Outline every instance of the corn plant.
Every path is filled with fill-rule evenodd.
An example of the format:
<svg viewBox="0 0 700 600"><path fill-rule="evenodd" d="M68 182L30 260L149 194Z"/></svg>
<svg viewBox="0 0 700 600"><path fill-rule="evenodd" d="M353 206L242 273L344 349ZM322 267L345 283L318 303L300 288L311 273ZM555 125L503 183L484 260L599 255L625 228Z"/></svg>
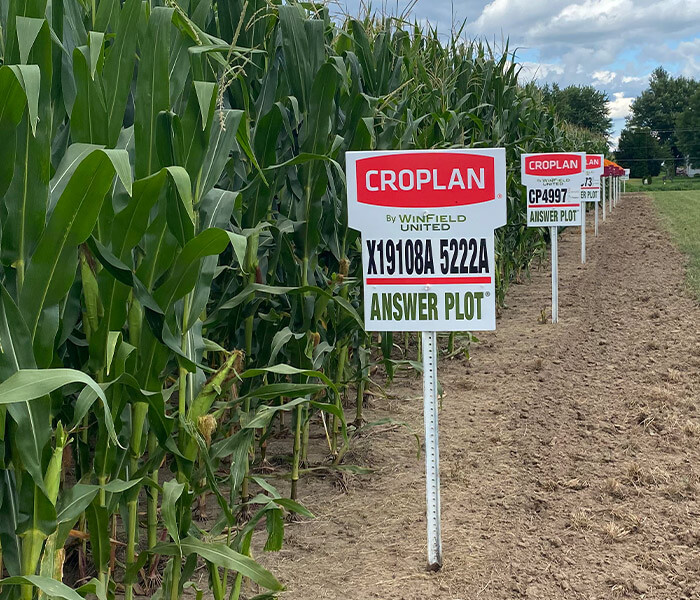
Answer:
<svg viewBox="0 0 700 600"><path fill-rule="evenodd" d="M204 0L9 0L0 15L3 39L0 73L0 222L0 508L1 588L8 597L134 596L138 592L171 599L180 598L198 566L206 566L213 597L237 599L255 585L268 598L283 586L254 560L253 532L264 529L266 552L282 547L285 513L313 517L298 501L303 474L342 467L351 441L343 397L356 396L354 433L363 427L363 391L377 386L375 368L381 363L388 378L411 361L395 358L393 335L367 336L361 321L361 255L358 234L348 228L343 160L347 150L504 146L513 166L522 151L599 150L600 141L555 120L532 85L520 86L515 56L454 36L445 44L434 29L391 18L363 17L336 22L323 5L237 0L215 3ZM509 224L497 233L497 295L503 304L508 284L525 272L546 241L545 231L524 228L525 207L516 170L508 172ZM311 427L321 429L328 455L321 465L310 463ZM290 452L270 458L267 441L281 435Z"/></svg>

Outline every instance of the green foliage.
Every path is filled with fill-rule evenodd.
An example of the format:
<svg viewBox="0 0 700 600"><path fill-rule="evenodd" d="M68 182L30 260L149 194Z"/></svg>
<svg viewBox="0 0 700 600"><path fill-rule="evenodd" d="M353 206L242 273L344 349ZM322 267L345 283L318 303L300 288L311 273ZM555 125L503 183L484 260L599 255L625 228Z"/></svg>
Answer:
<svg viewBox="0 0 700 600"><path fill-rule="evenodd" d="M677 176L669 180L661 178L655 178L651 184L644 185L641 179L630 179L626 184L626 190L629 192L662 191L687 191L691 190L700 191L700 177Z"/></svg>
<svg viewBox="0 0 700 600"><path fill-rule="evenodd" d="M294 498L306 462L311 423L327 432L330 461L337 469L351 442L340 396L352 382L361 390L368 384L373 351L381 351L390 376L392 337L385 334L378 349L361 327L360 240L347 226L344 156L347 150L503 146L508 154L508 224L497 233L498 296L502 304L508 284L525 272L545 243L544 231L524 227L526 209L517 171L520 153L564 149L599 151L601 139L562 123L546 109L536 88L518 85L518 67L507 52L498 55L482 43L443 42L435 30L369 18L334 25L326 8L234 0L216 5L204 0L185 2L7 0L3 14L4 63L0 70L0 155L0 213L4 219L0 250L0 545L8 576L2 594L30 600L39 594L68 598L90 594L112 599L118 581L132 600L136 581L144 585L164 574L158 598L179 599L198 564L207 566L213 598L240 598L243 577L274 594L283 586L251 557L252 532L264 523L269 551L282 546L285 511L311 516ZM257 472L271 434L287 435L284 417L292 416L291 499L285 498ZM60 578L68 535L77 529L86 542L77 549L80 578L90 559L98 578L73 591L50 580ZM209 496L219 508L213 523L205 518ZM145 541L138 514L144 507L147 515ZM114 534L126 541L123 555L113 544Z"/></svg>
<svg viewBox="0 0 700 600"><path fill-rule="evenodd" d="M676 130L678 141L678 147L685 157L688 157L690 165L696 168L700 168L700 85L697 91L691 96L685 109L678 117L676 123Z"/></svg>
<svg viewBox="0 0 700 600"><path fill-rule="evenodd" d="M560 118L571 125L585 129L599 136L608 137L612 129L612 120L610 116L608 107L609 97L606 92L598 90L594 86L573 85L561 88L555 83L551 86L545 85L542 90L545 102L552 106L555 114Z"/></svg>
<svg viewBox="0 0 700 600"><path fill-rule="evenodd" d="M673 164L673 157L668 147L661 145L655 135L647 128L628 126L622 132L618 144L618 149L615 154L616 160L621 167L630 168L630 178L642 178L648 176L656 176L662 171L662 163L667 162L669 166Z"/></svg>
<svg viewBox="0 0 700 600"><path fill-rule="evenodd" d="M700 301L700 236L696 235L700 228L700 185L696 185L694 189L683 191L655 191L651 193L655 204L662 216L664 222L670 233L674 243L688 258L686 269L688 286L692 294Z"/></svg>
<svg viewBox="0 0 700 600"><path fill-rule="evenodd" d="M667 145L675 158L682 159L682 152L678 144L678 136L676 132L676 126L679 117L688 106L689 100L700 87L700 82L682 76L673 77L660 66L651 73L649 87L630 104L631 116L629 120L629 125L649 128L662 145Z"/></svg>

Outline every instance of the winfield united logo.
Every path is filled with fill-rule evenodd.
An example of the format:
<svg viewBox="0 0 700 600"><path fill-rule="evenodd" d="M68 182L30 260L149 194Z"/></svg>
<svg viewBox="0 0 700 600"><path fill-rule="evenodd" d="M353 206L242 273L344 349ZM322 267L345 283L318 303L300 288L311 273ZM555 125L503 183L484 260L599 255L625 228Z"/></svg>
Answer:
<svg viewBox="0 0 700 600"><path fill-rule="evenodd" d="M356 163L357 202L376 206L410 208L432 208L462 206L495 200L494 157L463 153L447 153L413 152L409 154L383 155L360 159Z"/></svg>
<svg viewBox="0 0 700 600"><path fill-rule="evenodd" d="M562 176L578 174L582 173L582 162L580 156L573 154L565 154L562 153L549 155L545 154L525 158L525 174L536 176Z"/></svg>

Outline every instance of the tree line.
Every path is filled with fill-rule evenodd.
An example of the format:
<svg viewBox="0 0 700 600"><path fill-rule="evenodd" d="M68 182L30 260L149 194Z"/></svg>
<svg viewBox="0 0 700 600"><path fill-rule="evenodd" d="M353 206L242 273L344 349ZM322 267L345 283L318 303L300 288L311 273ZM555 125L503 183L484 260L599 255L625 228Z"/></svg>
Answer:
<svg viewBox="0 0 700 600"><path fill-rule="evenodd" d="M657 176L663 169L670 174L675 174L676 167L685 166L687 161L692 167L700 168L700 82L683 76L673 77L662 67L658 67L651 75L649 85L631 104L631 113L621 134L616 157L620 165L631 169L631 177Z"/></svg>

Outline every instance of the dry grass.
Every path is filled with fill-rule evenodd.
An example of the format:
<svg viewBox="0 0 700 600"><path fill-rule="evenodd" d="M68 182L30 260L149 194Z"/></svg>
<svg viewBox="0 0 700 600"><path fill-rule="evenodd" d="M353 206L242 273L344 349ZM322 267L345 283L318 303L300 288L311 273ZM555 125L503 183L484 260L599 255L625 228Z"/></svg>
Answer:
<svg viewBox="0 0 700 600"><path fill-rule="evenodd" d="M626 528L614 521L609 521L602 526L601 531L606 541L612 543L618 543L624 540L629 535L630 531Z"/></svg>
<svg viewBox="0 0 700 600"><path fill-rule="evenodd" d="M683 374L679 370L672 368L668 368L667 372L660 377L666 382L675 384L683 382Z"/></svg>
<svg viewBox="0 0 700 600"><path fill-rule="evenodd" d="M604 482L602 487L603 493L604 493L618 499L624 498L625 494L624 486L622 484L619 480L613 477L608 477Z"/></svg>
<svg viewBox="0 0 700 600"><path fill-rule="evenodd" d="M645 523L647 519L629 511L614 508L609 512L612 522L619 522L629 534L640 533L644 528Z"/></svg>
<svg viewBox="0 0 700 600"><path fill-rule="evenodd" d="M687 437L698 437L700 434L700 424L699 424L688 419L683 427L683 431Z"/></svg>
<svg viewBox="0 0 700 600"><path fill-rule="evenodd" d="M589 487L590 483L586 480L577 477L571 479L565 480L561 480L557 483L563 487L574 490L581 490Z"/></svg>
<svg viewBox="0 0 700 600"><path fill-rule="evenodd" d="M664 495L671 500L678 501L688 500L696 498L698 491L698 482L696 477L690 476L692 477L686 477L667 486L664 491Z"/></svg>
<svg viewBox="0 0 700 600"><path fill-rule="evenodd" d="M649 485L654 486L668 483L671 479L671 475L666 471L655 466L652 470L643 467L636 462L629 465L627 469L627 479L629 483L635 486L640 486Z"/></svg>
<svg viewBox="0 0 700 600"><path fill-rule="evenodd" d="M580 507L571 512L569 518L568 527L574 530L578 531L591 530L593 522L591 516L591 510Z"/></svg>
<svg viewBox="0 0 700 600"><path fill-rule="evenodd" d="M661 432L663 429L663 424L660 415L648 405L641 408L636 418L636 423L642 427L645 432L655 434Z"/></svg>

